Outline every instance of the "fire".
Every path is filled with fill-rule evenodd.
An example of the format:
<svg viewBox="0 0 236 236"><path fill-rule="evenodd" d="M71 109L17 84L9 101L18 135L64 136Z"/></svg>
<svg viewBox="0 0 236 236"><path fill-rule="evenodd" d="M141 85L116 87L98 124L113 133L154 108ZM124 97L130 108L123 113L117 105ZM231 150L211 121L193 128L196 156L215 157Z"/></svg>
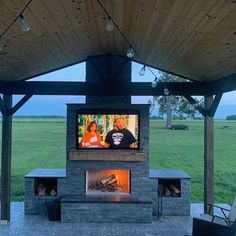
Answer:
<svg viewBox="0 0 236 236"><path fill-rule="evenodd" d="M90 194L103 193L105 194L110 193L123 194L121 193L129 194L130 192L130 170L112 169L108 169L110 170L87 170L86 173L86 193Z"/></svg>

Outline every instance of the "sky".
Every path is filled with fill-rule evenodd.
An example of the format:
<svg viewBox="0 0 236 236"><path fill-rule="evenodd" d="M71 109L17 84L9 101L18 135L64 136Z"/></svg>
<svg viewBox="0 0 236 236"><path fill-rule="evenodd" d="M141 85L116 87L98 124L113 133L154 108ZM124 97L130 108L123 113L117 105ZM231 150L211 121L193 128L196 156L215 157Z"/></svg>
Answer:
<svg viewBox="0 0 236 236"><path fill-rule="evenodd" d="M15 115L27 116L28 115L55 115L66 116L66 103L85 103L85 96L33 96ZM76 65L40 76L34 78L30 81L85 81L85 63L81 63ZM236 114L236 91L232 91L234 92L225 93L222 98L218 108L215 115L215 119L225 119L229 115ZM144 76L140 76L139 72L142 67L142 65L132 62L132 82L150 82L150 87L152 82L154 79L154 75L147 69ZM151 97L143 96L136 97L132 97L132 103L146 104ZM23 96L14 96L13 101L15 104ZM153 72L158 76L159 72L158 70L152 69ZM155 109L153 114L157 114L158 110L159 109Z"/></svg>

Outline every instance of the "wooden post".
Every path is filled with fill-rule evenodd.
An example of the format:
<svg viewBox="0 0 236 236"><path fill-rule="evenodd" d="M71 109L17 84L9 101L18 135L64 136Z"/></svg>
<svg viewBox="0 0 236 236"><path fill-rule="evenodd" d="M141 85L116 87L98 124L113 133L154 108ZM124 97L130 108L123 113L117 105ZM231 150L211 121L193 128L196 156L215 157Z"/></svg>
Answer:
<svg viewBox="0 0 236 236"><path fill-rule="evenodd" d="M214 123L213 116L212 116L207 112L204 118L204 213L208 212L209 208L208 204L213 204L213 188L214 168ZM209 111L213 102L213 96L208 96L210 97L204 97L205 111Z"/></svg>
<svg viewBox="0 0 236 236"><path fill-rule="evenodd" d="M2 145L1 178L1 224L5 224L9 223L10 219L10 213L11 191L11 165L12 133L12 116L10 111L12 107L12 95L5 95L4 93L3 98L3 102L4 112L2 111Z"/></svg>

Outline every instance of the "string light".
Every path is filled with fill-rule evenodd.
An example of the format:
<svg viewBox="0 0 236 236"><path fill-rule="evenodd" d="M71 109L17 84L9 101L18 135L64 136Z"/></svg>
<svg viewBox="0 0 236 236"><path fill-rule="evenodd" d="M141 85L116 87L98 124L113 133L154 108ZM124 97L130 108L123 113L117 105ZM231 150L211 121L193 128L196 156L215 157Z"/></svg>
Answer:
<svg viewBox="0 0 236 236"><path fill-rule="evenodd" d="M21 30L24 32L26 32L30 30L30 28L29 24L25 19L23 15L23 14L25 10L30 4L33 0L29 0L28 2L21 11L14 19L8 27L6 28L5 29L0 35L0 39L1 41L1 39L9 30L14 23L19 19L20 19L21 26ZM3 51L4 46L0 41L0 52L2 49Z"/></svg>
<svg viewBox="0 0 236 236"><path fill-rule="evenodd" d="M158 80L156 76L153 82L152 80L151 86L152 88L156 88L157 86L157 80Z"/></svg>
<svg viewBox="0 0 236 236"><path fill-rule="evenodd" d="M107 31L113 31L114 27L113 22L110 16L109 16L106 21L105 28Z"/></svg>
<svg viewBox="0 0 236 236"><path fill-rule="evenodd" d="M21 25L21 31L26 32L30 31L30 26L28 22L22 13L21 15L20 13L20 17L19 17Z"/></svg>
<svg viewBox="0 0 236 236"><path fill-rule="evenodd" d="M132 58L134 57L135 53L133 48L130 44L129 47L127 51L127 57Z"/></svg>
<svg viewBox="0 0 236 236"><path fill-rule="evenodd" d="M141 76L144 76L146 71L146 65L144 65L139 72L140 77Z"/></svg>
<svg viewBox="0 0 236 236"><path fill-rule="evenodd" d="M164 91L164 95L166 96L170 95L168 94L170 93L168 88L165 88Z"/></svg>
<svg viewBox="0 0 236 236"><path fill-rule="evenodd" d="M140 55L139 54L132 45L126 36L121 30L118 25L111 16L106 9L100 0L97 0L98 3L103 10L107 16L108 17L106 23L106 28L108 31L107 26L108 22L112 22L113 29L114 28L118 29L117 30L123 38L127 43L129 46L127 50L127 57L132 58L135 56L141 59ZM155 76L155 79L151 85L155 87L157 86L157 77L155 73L153 72L149 66L145 66L147 67L143 68L144 72L143 71L141 72L140 70L140 74L142 77L142 73L144 76L146 68Z"/></svg>

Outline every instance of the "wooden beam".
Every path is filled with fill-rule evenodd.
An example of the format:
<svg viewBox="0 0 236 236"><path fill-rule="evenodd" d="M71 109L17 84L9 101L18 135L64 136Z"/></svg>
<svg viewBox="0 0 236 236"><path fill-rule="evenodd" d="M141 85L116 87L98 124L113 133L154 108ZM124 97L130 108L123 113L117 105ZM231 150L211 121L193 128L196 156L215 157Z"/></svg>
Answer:
<svg viewBox="0 0 236 236"><path fill-rule="evenodd" d="M126 61L122 62L119 68L119 73L117 70L117 72L114 76L114 72L112 75L112 79L114 78L115 81L118 81L122 79L122 77L124 74L125 68L127 72L127 68L128 66L130 70L129 74L130 72L129 76L130 74L130 82L131 80L131 72L132 68L131 70L131 65L130 61L128 60L124 60ZM130 65L127 64L129 64L130 62Z"/></svg>
<svg viewBox="0 0 236 236"><path fill-rule="evenodd" d="M11 191L11 159L12 137L12 116L10 112L10 110L12 107L12 95L9 95L3 94L3 104L5 108L6 112L6 113L3 114L2 119L2 144L1 177L1 223L4 224L9 222L10 220L10 213Z"/></svg>
<svg viewBox="0 0 236 236"><path fill-rule="evenodd" d="M86 64L87 67L89 63L90 63L95 71L97 76L100 80L101 81L106 81L107 77L107 72L108 74L107 70L105 74L104 71L101 70L102 67L100 65L96 64L96 61L94 60L89 60ZM109 67L109 64L106 63L105 66L108 67Z"/></svg>
<svg viewBox="0 0 236 236"><path fill-rule="evenodd" d="M158 82L156 88L151 88L151 83L133 82L114 82L112 81L104 83L105 82L52 82L30 81L23 81L19 82L0 82L0 93L14 94L37 95L79 95L102 96L164 96L164 89L168 88L170 95L178 95L183 96L187 95L200 96L205 96L214 95L215 93L210 84L206 82L202 83L198 82Z"/></svg>
<svg viewBox="0 0 236 236"><path fill-rule="evenodd" d="M184 96L190 103L191 104L196 107L197 110L204 116L206 116L207 112L201 105L199 105L197 101L189 95L186 95Z"/></svg>
<svg viewBox="0 0 236 236"><path fill-rule="evenodd" d="M215 81L211 82L212 83L212 87L216 93L216 94L219 93L223 93L232 91L236 90L236 74L231 74L231 75L224 77Z"/></svg>
<svg viewBox="0 0 236 236"><path fill-rule="evenodd" d="M217 93L213 101L213 102L209 111L209 115L210 117L214 117L216 111L223 95L223 93L219 93L218 95Z"/></svg>
<svg viewBox="0 0 236 236"><path fill-rule="evenodd" d="M33 95L26 95L16 104L15 105L11 110L10 113L11 111L11 115L15 115L13 114L18 111L32 96Z"/></svg>
<svg viewBox="0 0 236 236"><path fill-rule="evenodd" d="M0 95L0 110L3 116L4 113L5 115L5 109L2 97Z"/></svg>
<svg viewBox="0 0 236 236"><path fill-rule="evenodd" d="M207 114L204 118L204 212L207 213L209 209L209 205L207 204L213 204L213 187L214 181L213 183L214 175L214 123L213 116L209 116L209 114ZM206 111L210 110L213 102L213 96L209 96L204 98L204 103Z"/></svg>

